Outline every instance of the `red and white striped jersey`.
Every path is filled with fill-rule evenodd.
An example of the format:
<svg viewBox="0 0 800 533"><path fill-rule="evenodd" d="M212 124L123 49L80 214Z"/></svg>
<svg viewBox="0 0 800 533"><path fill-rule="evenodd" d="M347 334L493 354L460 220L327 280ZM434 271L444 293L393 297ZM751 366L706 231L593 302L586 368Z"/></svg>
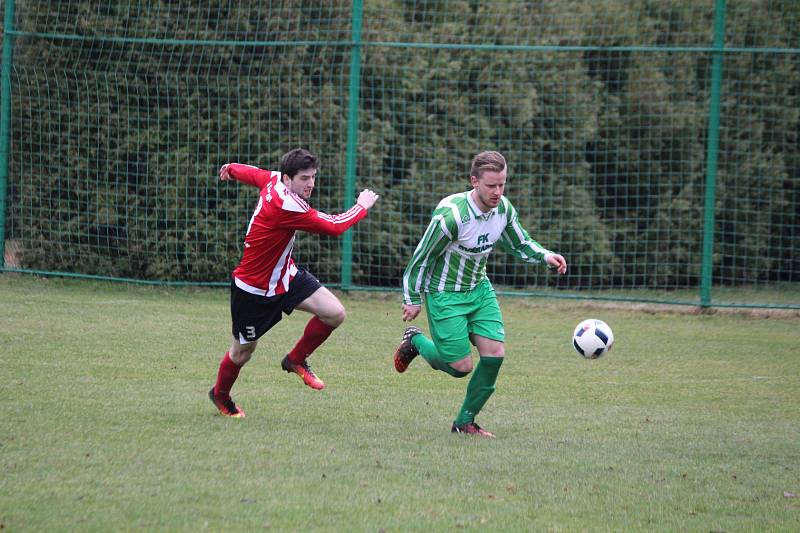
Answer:
<svg viewBox="0 0 800 533"><path fill-rule="evenodd" d="M281 180L281 173L257 168L253 166L233 163L228 166L230 175L238 181L258 187L260 191L258 202L249 224L245 239L243 257L233 272L234 283L240 288L248 292L269 297L286 292L297 271L292 256L296 230L321 234L339 236L367 215L367 210L358 203L340 215L329 215L311 208L303 198L289 190Z"/></svg>

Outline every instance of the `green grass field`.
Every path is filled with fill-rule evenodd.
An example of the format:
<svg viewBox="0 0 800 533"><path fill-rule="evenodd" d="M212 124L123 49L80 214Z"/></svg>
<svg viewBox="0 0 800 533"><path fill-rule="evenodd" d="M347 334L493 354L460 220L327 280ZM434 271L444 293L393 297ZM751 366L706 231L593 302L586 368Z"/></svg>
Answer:
<svg viewBox="0 0 800 533"><path fill-rule="evenodd" d="M398 295L356 293L342 297L349 318L312 359L313 367L328 386L315 392L280 370L279 360L297 339L308 316L298 311L266 336L234 388L234 397L249 415L241 421L219 417L206 397L229 337L228 291L223 289L160 288L3 275L0 279L0 322L2 397L0 429L0 527L8 531L42 530L383 531L796 531L800 530L800 321L794 316L755 319L735 312L700 315L600 308L536 299L501 299L507 329L507 355L495 394L477 420L499 436L487 441L448 433L467 383L432 370L418 359L404 375L395 374L389 358L403 329ZM585 362L572 351L569 335L577 321L592 316L606 320L614 329L617 345L608 357Z"/></svg>

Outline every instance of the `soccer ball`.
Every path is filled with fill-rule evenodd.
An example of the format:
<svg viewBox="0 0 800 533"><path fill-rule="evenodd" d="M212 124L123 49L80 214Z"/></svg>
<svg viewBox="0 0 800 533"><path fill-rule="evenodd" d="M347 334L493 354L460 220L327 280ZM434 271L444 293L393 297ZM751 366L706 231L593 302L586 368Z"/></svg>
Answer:
<svg viewBox="0 0 800 533"><path fill-rule="evenodd" d="M614 337L611 328L603 321L596 319L586 319L578 324L574 331L572 339L572 343L576 351L583 357L589 359L596 359L606 354L613 347Z"/></svg>

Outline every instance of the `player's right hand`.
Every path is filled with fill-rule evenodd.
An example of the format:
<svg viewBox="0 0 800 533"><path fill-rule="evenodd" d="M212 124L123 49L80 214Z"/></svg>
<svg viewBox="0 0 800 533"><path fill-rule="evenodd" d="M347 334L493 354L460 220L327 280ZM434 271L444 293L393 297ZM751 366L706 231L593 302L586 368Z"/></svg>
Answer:
<svg viewBox="0 0 800 533"><path fill-rule="evenodd" d="M402 317L403 321L411 321L415 319L419 314L421 310L421 306L419 305L403 304L402 309Z"/></svg>
<svg viewBox="0 0 800 533"><path fill-rule="evenodd" d="M233 179L231 175L230 176L229 164L225 164L220 167L219 172L219 176L220 180L225 181L231 180Z"/></svg>
<svg viewBox="0 0 800 533"><path fill-rule="evenodd" d="M357 199L357 203L366 209L369 209L375 204L379 197L380 196L373 191L368 189L364 189L359 195Z"/></svg>

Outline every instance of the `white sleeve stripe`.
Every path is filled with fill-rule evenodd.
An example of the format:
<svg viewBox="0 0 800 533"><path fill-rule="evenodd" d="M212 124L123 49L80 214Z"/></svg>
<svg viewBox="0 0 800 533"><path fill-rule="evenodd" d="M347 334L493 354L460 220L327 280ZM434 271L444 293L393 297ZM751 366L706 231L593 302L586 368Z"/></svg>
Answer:
<svg viewBox="0 0 800 533"><path fill-rule="evenodd" d="M520 258L527 261L534 259L534 256L527 253L527 249L533 251L534 253L543 254L551 253L550 251L538 245L534 244L534 241L524 238L524 234L521 226L516 219L512 223L513 234L517 237L518 244L515 244L511 234L506 231L503 232L505 239L519 255Z"/></svg>
<svg viewBox="0 0 800 533"><path fill-rule="evenodd" d="M411 263L418 263L422 258L421 254L424 250L428 250L426 256L430 254L430 250L442 239L442 234L436 230L436 226L432 223L430 224L412 255ZM427 262L427 256L423 261L423 264Z"/></svg>
<svg viewBox="0 0 800 533"><path fill-rule="evenodd" d="M440 215L439 215L434 219L438 218L439 224L441 228L443 233L448 237L448 239L452 240L453 238L450 232L447 227L444 217Z"/></svg>
<svg viewBox="0 0 800 533"><path fill-rule="evenodd" d="M363 209L363 207L357 204L349 209L349 210L343 213L335 215L330 215L325 213L319 212L318 213L319 218L335 224L340 224L345 223L351 220L357 216Z"/></svg>
<svg viewBox="0 0 800 533"><path fill-rule="evenodd" d="M427 268L430 257L430 250L444 237L440 234L426 232L426 234L418 245L413 255L411 262L413 264L419 264L419 269L414 280L414 292L420 293L423 285L423 279L426 286L429 281L431 273ZM403 278L404 292L408 296L408 290L411 284L411 270L408 270ZM423 258L420 254L426 247L429 251ZM426 246L425 241L433 239L430 244ZM427 280L424 279L427 270Z"/></svg>
<svg viewBox="0 0 800 533"><path fill-rule="evenodd" d="M424 287L429 287L433 273L434 268L428 268L428 264L431 257L431 250L444 238L440 233L431 246L427 255L426 255L418 276L417 287L417 292L421 292L421 288L424 278ZM422 276L425 272L426 276Z"/></svg>
<svg viewBox="0 0 800 533"><path fill-rule="evenodd" d="M534 241L528 239L524 239L524 234L521 225L516 220L513 225L515 231L519 237L522 245L528 246L533 250L538 253L545 253L549 251L542 247L534 244Z"/></svg>

